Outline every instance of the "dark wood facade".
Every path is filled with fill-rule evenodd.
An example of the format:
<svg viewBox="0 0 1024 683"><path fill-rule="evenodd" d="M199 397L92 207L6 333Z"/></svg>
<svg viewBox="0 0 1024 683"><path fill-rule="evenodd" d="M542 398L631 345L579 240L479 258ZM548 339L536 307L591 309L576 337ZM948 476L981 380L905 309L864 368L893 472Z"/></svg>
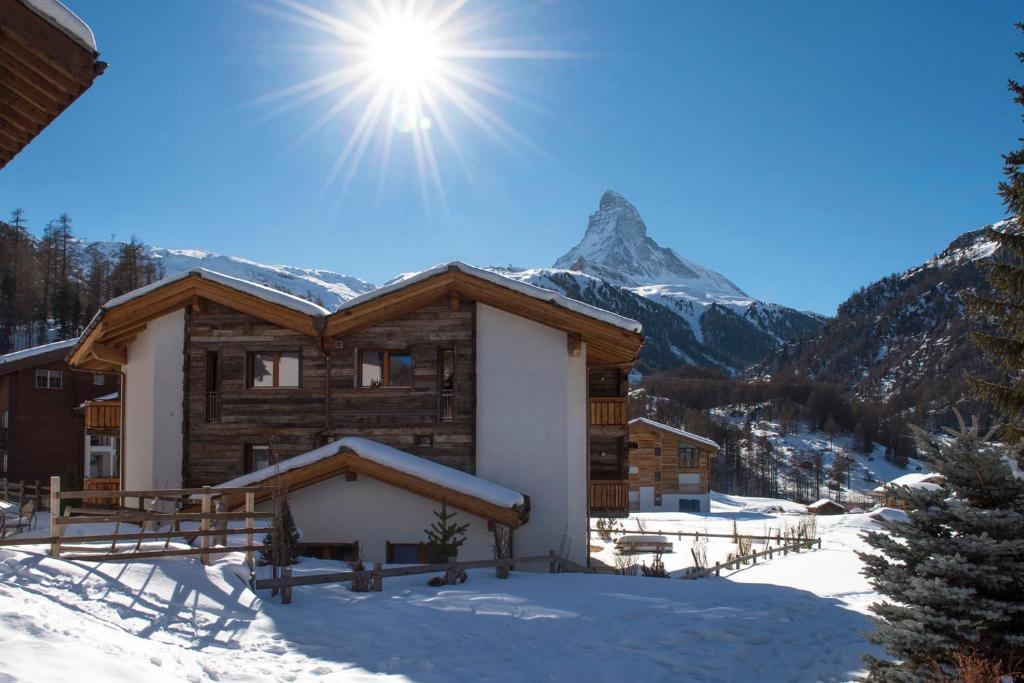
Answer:
<svg viewBox="0 0 1024 683"><path fill-rule="evenodd" d="M463 301L456 311L448 302L430 304L386 322L335 338L329 349L323 349L318 339L210 301L186 313L186 434L183 478L187 487L214 484L238 476L246 471L246 452L253 447L271 446L272 456L282 459L307 451L342 436L364 436L466 471L473 472L475 384L475 309L472 302ZM384 351L411 355L412 379L408 386L360 387L359 353ZM247 379L249 354L268 352L299 353L299 387L252 387ZM442 388L442 367L448 352L454 374Z"/></svg>
<svg viewBox="0 0 1024 683"><path fill-rule="evenodd" d="M51 352L0 365L0 444L0 470L6 462L6 471L0 474L11 480L44 481L51 476L82 477L84 461L84 419L79 407L84 401L119 391L119 374L73 371L64 359L67 349ZM37 370L60 374L60 387L37 387Z"/></svg>
<svg viewBox="0 0 1024 683"><path fill-rule="evenodd" d="M589 368L588 373L588 430L590 474L589 491L589 507L591 515L624 516L629 512L628 490L628 366Z"/></svg>

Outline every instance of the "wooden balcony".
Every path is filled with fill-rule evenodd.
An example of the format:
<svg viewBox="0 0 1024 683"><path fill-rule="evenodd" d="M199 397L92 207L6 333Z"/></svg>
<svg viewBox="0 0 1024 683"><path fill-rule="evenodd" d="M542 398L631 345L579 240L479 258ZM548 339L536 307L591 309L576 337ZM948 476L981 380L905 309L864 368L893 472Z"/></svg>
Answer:
<svg viewBox="0 0 1024 683"><path fill-rule="evenodd" d="M628 481L622 480L590 480L590 514L609 514L627 516L629 511Z"/></svg>
<svg viewBox="0 0 1024 683"><path fill-rule="evenodd" d="M84 491L115 491L120 490L120 479L117 477L84 477ZM101 508L112 507L116 507L117 499L102 497L93 498L87 497L83 499L84 506Z"/></svg>
<svg viewBox="0 0 1024 683"><path fill-rule="evenodd" d="M625 426L628 422L628 405L626 397L610 397L606 398L589 398L590 424L596 426Z"/></svg>
<svg viewBox="0 0 1024 683"><path fill-rule="evenodd" d="M91 401L86 403L85 414L85 425L87 429L110 429L115 430L120 429L121 405L120 401Z"/></svg>

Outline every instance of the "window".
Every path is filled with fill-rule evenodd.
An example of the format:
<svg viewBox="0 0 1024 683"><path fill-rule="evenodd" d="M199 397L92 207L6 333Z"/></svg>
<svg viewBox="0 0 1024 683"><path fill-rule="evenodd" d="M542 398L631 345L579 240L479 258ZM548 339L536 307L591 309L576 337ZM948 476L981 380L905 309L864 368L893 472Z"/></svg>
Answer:
<svg viewBox="0 0 1024 683"><path fill-rule="evenodd" d="M678 499L678 506L679 512L696 513L700 513L701 511L700 501L692 499Z"/></svg>
<svg viewBox="0 0 1024 683"><path fill-rule="evenodd" d="M662 496L663 495L659 492L654 494L654 505L657 507L661 507L663 503Z"/></svg>
<svg viewBox="0 0 1024 683"><path fill-rule="evenodd" d="M662 453L662 450L660 446L656 446L654 449L654 453L655 457L661 457Z"/></svg>
<svg viewBox="0 0 1024 683"><path fill-rule="evenodd" d="M219 352L214 350L208 350L205 356L206 396L205 411L205 418L207 422L218 422L220 418L219 372Z"/></svg>
<svg viewBox="0 0 1024 683"><path fill-rule="evenodd" d="M700 455L696 447L679 444L678 449L678 466L681 468L698 468L700 465Z"/></svg>
<svg viewBox="0 0 1024 683"><path fill-rule="evenodd" d="M396 543L386 542L386 561L390 564L418 564L425 561L424 548L422 544L418 543Z"/></svg>
<svg viewBox="0 0 1024 683"><path fill-rule="evenodd" d="M661 476L662 474L660 470L656 470L654 474L654 481L656 482L660 482L662 477Z"/></svg>
<svg viewBox="0 0 1024 683"><path fill-rule="evenodd" d="M62 389L62 370L37 369L36 372L36 388Z"/></svg>
<svg viewBox="0 0 1024 683"><path fill-rule="evenodd" d="M95 373L93 376L93 386L104 386L106 378L104 374L99 373Z"/></svg>
<svg viewBox="0 0 1024 683"><path fill-rule="evenodd" d="M444 348L440 350L439 367L439 385L440 389L439 406L439 417L442 422L453 422L455 418L454 393L455 350L450 348Z"/></svg>
<svg viewBox="0 0 1024 683"><path fill-rule="evenodd" d="M251 388L292 387L300 387L300 368L299 351L259 351L249 353L247 359L247 386Z"/></svg>
<svg viewBox="0 0 1024 683"><path fill-rule="evenodd" d="M359 386L368 388L387 387L412 387L413 367L411 354L407 352L393 351L359 351Z"/></svg>
<svg viewBox="0 0 1024 683"><path fill-rule="evenodd" d="M608 437L592 436L590 446L590 476L592 480L625 480L628 476L628 455L624 448L624 443L623 439Z"/></svg>
<svg viewBox="0 0 1024 683"><path fill-rule="evenodd" d="M429 434L424 435L417 435L416 440L416 445L419 447L429 447L433 446L433 436Z"/></svg>
<svg viewBox="0 0 1024 683"><path fill-rule="evenodd" d="M262 469L267 467L271 464L270 449L267 445L250 445L245 446L244 471L247 473Z"/></svg>

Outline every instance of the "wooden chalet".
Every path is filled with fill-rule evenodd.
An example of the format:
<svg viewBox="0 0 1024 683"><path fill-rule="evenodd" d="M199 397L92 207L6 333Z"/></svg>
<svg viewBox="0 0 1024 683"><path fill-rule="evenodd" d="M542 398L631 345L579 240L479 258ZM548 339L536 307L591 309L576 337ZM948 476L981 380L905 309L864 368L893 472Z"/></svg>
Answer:
<svg viewBox="0 0 1024 683"><path fill-rule="evenodd" d="M101 309L69 357L74 368L125 372L122 477L125 488L216 485L347 437L362 437L530 495L534 512L523 542L536 533L541 554L558 545L566 524L579 528L580 561L585 560L588 498L626 513L626 378L642 342L637 323L553 293L454 261L353 299L332 313L304 300L220 274L199 270L164 280L109 302ZM606 454L616 452L613 474Z"/></svg>
<svg viewBox="0 0 1024 683"><path fill-rule="evenodd" d="M652 512L660 511L683 512L708 512L710 508L710 460L719 450L718 445L710 439L645 418L637 418L629 422L629 436L630 446L628 463L629 491L629 507L631 511Z"/></svg>
<svg viewBox="0 0 1024 683"><path fill-rule="evenodd" d="M84 402L118 390L119 375L105 372L75 372L66 362L65 357L75 340L44 345L0 356L0 475L14 481L47 482L50 476L79 478L87 474L86 446L84 440L83 416L79 408Z"/></svg>
<svg viewBox="0 0 1024 683"><path fill-rule="evenodd" d="M820 515L829 515L846 514L846 507L835 501L827 499L821 499L807 506L807 510L809 514Z"/></svg>
<svg viewBox="0 0 1024 683"><path fill-rule="evenodd" d="M81 95L106 68L106 64L99 60L95 40L87 25L56 0L0 0L0 168L2 168Z"/></svg>

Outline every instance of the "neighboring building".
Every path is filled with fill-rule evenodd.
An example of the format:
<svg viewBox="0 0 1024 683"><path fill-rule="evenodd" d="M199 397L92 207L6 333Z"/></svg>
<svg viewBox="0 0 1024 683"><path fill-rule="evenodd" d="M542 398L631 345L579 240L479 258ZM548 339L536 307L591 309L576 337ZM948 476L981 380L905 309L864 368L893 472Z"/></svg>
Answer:
<svg viewBox="0 0 1024 683"><path fill-rule="evenodd" d="M892 495L890 487L899 487L903 486L913 489L938 490L944 481L944 476L934 473L914 472L900 476L885 484L879 486L866 494L880 506L905 510L909 508L907 502Z"/></svg>
<svg viewBox="0 0 1024 683"><path fill-rule="evenodd" d="M846 508L841 504L828 499L821 499L807 506L808 513L818 515L834 515L846 513Z"/></svg>
<svg viewBox="0 0 1024 683"><path fill-rule="evenodd" d="M84 473L83 418L78 408L86 401L118 390L119 374L72 371L64 358L77 341L73 339L40 346L0 356L0 475L15 481L45 481L51 476L82 477Z"/></svg>
<svg viewBox="0 0 1024 683"><path fill-rule="evenodd" d="M57 0L0 0L0 73L4 73L0 90L0 169L4 166L83 93L106 68L106 64L99 60L95 39L89 27Z"/></svg>
<svg viewBox="0 0 1024 683"><path fill-rule="evenodd" d="M719 451L719 446L710 439L644 418L637 418L629 421L629 510L644 512L708 512L710 508L710 459Z"/></svg>
<svg viewBox="0 0 1024 683"><path fill-rule="evenodd" d="M625 513L626 376L641 345L638 323L548 291L453 261L353 299L333 313L305 300L218 273L200 270L168 278L108 302L91 323L71 357L72 366L99 371L124 370L122 486L130 489L217 485L347 437L360 437L528 497L529 521L516 535L516 555L540 554L560 547L565 533L577 562L587 558L589 480L607 475L606 451L612 445L622 493L618 508ZM418 543L433 516L414 514L410 503L404 537L387 539L398 544ZM386 496L367 495L388 510L366 511L364 522L401 508ZM349 537L308 539L324 544L361 542L364 559L381 550ZM317 522L299 520L300 526L313 530ZM437 503L436 492L421 495Z"/></svg>

